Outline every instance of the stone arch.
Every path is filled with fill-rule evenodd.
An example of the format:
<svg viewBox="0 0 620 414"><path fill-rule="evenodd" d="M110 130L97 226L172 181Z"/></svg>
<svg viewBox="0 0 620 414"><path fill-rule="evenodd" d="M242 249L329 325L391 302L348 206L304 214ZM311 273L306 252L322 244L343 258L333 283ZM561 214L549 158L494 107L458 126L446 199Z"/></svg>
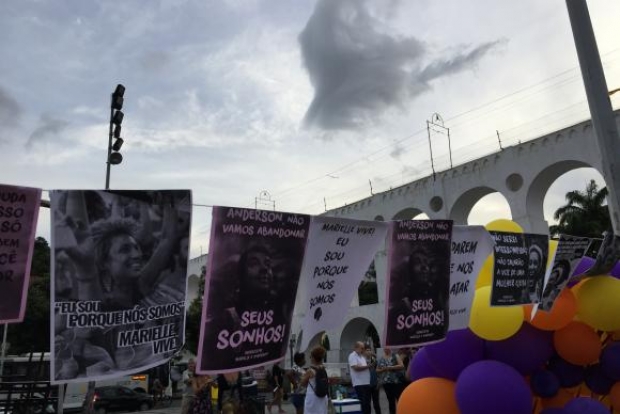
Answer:
<svg viewBox="0 0 620 414"><path fill-rule="evenodd" d="M462 225L466 225L470 213L475 204L482 198L487 195L497 192L502 193L492 188L485 186L481 186L472 188L466 191L459 196L454 203L450 211L449 218L453 220L455 224Z"/></svg>
<svg viewBox="0 0 620 414"><path fill-rule="evenodd" d="M301 330L297 338L295 352L305 352L303 353L309 352L316 346L321 344L321 340L326 331L322 331L317 333L308 341L308 345L306 349L301 349L301 343L303 339L304 332Z"/></svg>
<svg viewBox="0 0 620 414"><path fill-rule="evenodd" d="M564 174L574 169L592 167L591 165L583 161L577 160L563 160L548 166L539 172L533 179L527 190L525 212L530 222L531 231L536 232L548 232L548 227L544 215L544 202L545 196L552 184L560 177Z"/></svg>
<svg viewBox="0 0 620 414"><path fill-rule="evenodd" d="M403 209L396 213L392 219L393 220L409 220L421 214L425 213L425 212L417 208L413 207L408 207Z"/></svg>
<svg viewBox="0 0 620 414"><path fill-rule="evenodd" d="M340 360L343 361L347 361L348 354L352 352L355 342L360 341L366 341L366 333L369 327L373 327L378 332L373 322L368 319L361 317L357 317L348 321L342 330L340 338L340 353L341 351Z"/></svg>

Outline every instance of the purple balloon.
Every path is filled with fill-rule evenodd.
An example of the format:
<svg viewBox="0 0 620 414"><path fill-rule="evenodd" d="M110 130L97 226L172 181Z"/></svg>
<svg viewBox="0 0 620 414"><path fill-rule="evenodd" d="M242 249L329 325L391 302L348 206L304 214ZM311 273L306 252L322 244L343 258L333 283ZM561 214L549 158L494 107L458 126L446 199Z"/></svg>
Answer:
<svg viewBox="0 0 620 414"><path fill-rule="evenodd" d="M532 394L528 385L522 375L512 367L501 362L490 360L484 360L472 364L463 370L456 383L456 395L457 403L462 414L500 413L505 414L532 414Z"/></svg>
<svg viewBox="0 0 620 414"><path fill-rule="evenodd" d="M529 324L523 324L519 331L511 337L502 341L489 341L485 342L486 358L493 359L508 364L524 375L528 375L542 367L554 353L553 340L553 332L540 330Z"/></svg>
<svg viewBox="0 0 620 414"><path fill-rule="evenodd" d="M598 401L594 399L585 397L579 397L573 399L567 403L564 407L564 414L609 414L609 409L604 405Z"/></svg>
<svg viewBox="0 0 620 414"><path fill-rule="evenodd" d="M432 366L429 360L426 352L426 348L423 348L416 352L408 367L409 376L412 382L422 378L433 377L441 377Z"/></svg>
<svg viewBox="0 0 620 414"><path fill-rule="evenodd" d="M565 414L565 412L563 408L551 407L549 408L544 409L538 414Z"/></svg>
<svg viewBox="0 0 620 414"><path fill-rule="evenodd" d="M572 364L559 357L556 357L551 360L549 364L548 369L556 375L559 380L562 387L567 388L573 387L579 385L584 381L585 371L583 367Z"/></svg>
<svg viewBox="0 0 620 414"><path fill-rule="evenodd" d="M430 364L441 377L455 381L463 370L472 363L480 361L484 359L484 340L477 336L469 329L450 331L444 341L434 344L425 347Z"/></svg>
<svg viewBox="0 0 620 414"><path fill-rule="evenodd" d="M615 381L607 376L604 372L600 364L595 364L590 366L586 369L585 382L589 389L595 393L601 395L607 395L611 389L615 382Z"/></svg>
<svg viewBox="0 0 620 414"><path fill-rule="evenodd" d="M583 274L591 268L595 264L595 259L585 256L581 260L577 265L573 273L573 276L578 276ZM568 287L572 287L579 282L572 277L568 284Z"/></svg>
<svg viewBox="0 0 620 414"><path fill-rule="evenodd" d="M556 375L549 371L544 370L540 370L533 373L530 379L530 382L532 390L537 396L544 398L550 398L556 395L560 388L560 383Z"/></svg>
<svg viewBox="0 0 620 414"><path fill-rule="evenodd" d="M604 373L610 378L617 381L620 381L620 342L614 342L609 344L603 349L600 360L601 365Z"/></svg>
<svg viewBox="0 0 620 414"><path fill-rule="evenodd" d="M611 275L617 278L620 278L620 261L617 261L615 265L610 272L610 276Z"/></svg>
<svg viewBox="0 0 620 414"><path fill-rule="evenodd" d="M565 412L563 408L551 407L549 408L544 409L539 413L542 414L565 414Z"/></svg>

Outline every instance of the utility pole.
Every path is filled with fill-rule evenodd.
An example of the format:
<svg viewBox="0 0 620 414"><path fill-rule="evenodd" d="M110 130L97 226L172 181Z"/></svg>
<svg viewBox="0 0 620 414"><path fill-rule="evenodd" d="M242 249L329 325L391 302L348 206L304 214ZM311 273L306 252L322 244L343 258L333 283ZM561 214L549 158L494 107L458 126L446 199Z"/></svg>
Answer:
<svg viewBox="0 0 620 414"><path fill-rule="evenodd" d="M616 236L620 235L620 166L618 162L620 151L620 139L610 100L601 60L591 22L586 0L566 0L568 12L589 106L593 126L597 140L602 166L602 174L605 180L609 194L607 199L613 230Z"/></svg>

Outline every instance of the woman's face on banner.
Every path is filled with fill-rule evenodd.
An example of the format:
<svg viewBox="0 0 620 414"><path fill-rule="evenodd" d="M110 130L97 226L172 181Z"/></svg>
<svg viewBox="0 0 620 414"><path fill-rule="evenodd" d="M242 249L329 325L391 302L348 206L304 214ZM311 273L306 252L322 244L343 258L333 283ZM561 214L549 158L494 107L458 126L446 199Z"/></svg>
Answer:
<svg viewBox="0 0 620 414"><path fill-rule="evenodd" d="M535 250L530 250L529 257L529 267L528 267L530 275L534 275L537 271L539 268L541 264L541 258L539 253Z"/></svg>
<svg viewBox="0 0 620 414"><path fill-rule="evenodd" d="M273 281L273 276L271 259L270 255L263 252L255 251L257 252L250 252L247 257L246 264L246 278L245 283L249 292L254 292L261 293L268 291Z"/></svg>
<svg viewBox="0 0 620 414"><path fill-rule="evenodd" d="M133 279L139 277L141 271L143 267L143 261L141 248L135 239L128 235L116 235L111 241L109 253L108 257L109 269L111 276L118 279Z"/></svg>

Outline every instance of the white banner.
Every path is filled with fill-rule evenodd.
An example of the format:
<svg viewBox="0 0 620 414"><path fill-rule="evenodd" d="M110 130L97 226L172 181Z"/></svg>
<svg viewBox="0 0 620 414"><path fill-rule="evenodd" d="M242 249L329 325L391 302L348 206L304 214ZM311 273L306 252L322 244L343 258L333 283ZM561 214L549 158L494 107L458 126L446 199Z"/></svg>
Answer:
<svg viewBox="0 0 620 414"><path fill-rule="evenodd" d="M302 325L303 333L301 347L304 351L314 336L321 332L341 325L358 286L381 244L385 239L388 227L387 223L376 221L365 221L325 217L314 217L311 223L308 242L301 277L305 284L305 315Z"/></svg>
<svg viewBox="0 0 620 414"><path fill-rule="evenodd" d="M449 331L464 329L468 327L472 302L475 293L477 277L485 260L492 252L494 243L492 238L483 226L453 226L451 247L450 282L450 310Z"/></svg>

